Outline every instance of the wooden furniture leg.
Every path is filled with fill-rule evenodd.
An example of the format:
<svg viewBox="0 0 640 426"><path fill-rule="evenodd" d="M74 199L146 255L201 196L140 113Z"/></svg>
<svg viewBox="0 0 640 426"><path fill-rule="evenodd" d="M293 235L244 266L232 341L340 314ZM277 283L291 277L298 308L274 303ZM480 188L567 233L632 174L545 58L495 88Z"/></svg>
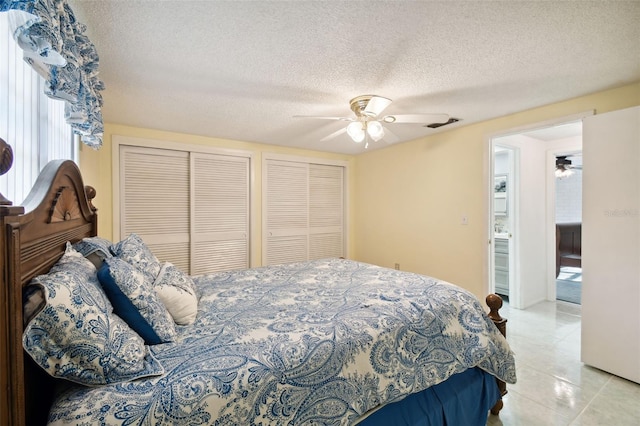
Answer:
<svg viewBox="0 0 640 426"><path fill-rule="evenodd" d="M488 315L492 320L502 335L506 338L506 326L507 320L499 315L499 310L503 305L503 301L501 297L496 294L491 294L486 297L486 303L489 307L490 311ZM502 398L507 394L506 383L503 381L496 378L501 397L491 409L491 414L498 415L504 404Z"/></svg>

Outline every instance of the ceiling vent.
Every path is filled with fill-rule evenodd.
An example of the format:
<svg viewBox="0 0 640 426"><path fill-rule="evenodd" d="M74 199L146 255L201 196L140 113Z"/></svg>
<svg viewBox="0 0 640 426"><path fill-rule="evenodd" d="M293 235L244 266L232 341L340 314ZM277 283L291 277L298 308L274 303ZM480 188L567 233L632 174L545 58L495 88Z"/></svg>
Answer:
<svg viewBox="0 0 640 426"><path fill-rule="evenodd" d="M461 119L454 118L450 118L449 120L443 123L433 123L423 126L430 128L435 129L440 127L458 122Z"/></svg>

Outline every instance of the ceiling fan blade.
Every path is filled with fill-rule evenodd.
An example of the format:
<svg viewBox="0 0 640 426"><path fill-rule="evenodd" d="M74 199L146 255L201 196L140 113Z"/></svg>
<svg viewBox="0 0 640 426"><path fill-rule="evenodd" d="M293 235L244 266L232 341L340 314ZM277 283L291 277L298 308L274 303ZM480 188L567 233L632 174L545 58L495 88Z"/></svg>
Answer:
<svg viewBox="0 0 640 426"><path fill-rule="evenodd" d="M384 127L384 136L382 140L388 144L392 144L398 142L399 139L397 135L392 132L388 127Z"/></svg>
<svg viewBox="0 0 640 426"><path fill-rule="evenodd" d="M320 138L320 142L323 142L334 138L344 133L346 133L347 130L345 126L337 131L330 134L321 139Z"/></svg>
<svg viewBox="0 0 640 426"><path fill-rule="evenodd" d="M402 114L400 115L390 115L386 116L382 119L385 123L392 124L420 124L443 123L447 122L449 119L449 114Z"/></svg>
<svg viewBox="0 0 640 426"><path fill-rule="evenodd" d="M305 118L316 119L331 120L352 121L353 121L353 119L348 117L341 117L321 116L312 116L298 115L294 115L293 118Z"/></svg>
<svg viewBox="0 0 640 426"><path fill-rule="evenodd" d="M369 101L363 111L366 115L370 115L377 116L393 102L390 99L378 96L373 96Z"/></svg>

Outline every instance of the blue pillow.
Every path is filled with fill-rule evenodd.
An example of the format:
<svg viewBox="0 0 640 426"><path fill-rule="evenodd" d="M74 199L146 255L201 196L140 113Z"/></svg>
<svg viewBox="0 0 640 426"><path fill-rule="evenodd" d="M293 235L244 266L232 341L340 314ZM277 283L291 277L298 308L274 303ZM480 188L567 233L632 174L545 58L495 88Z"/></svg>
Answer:
<svg viewBox="0 0 640 426"><path fill-rule="evenodd" d="M68 244L66 252L48 274L33 278L32 284L43 289L46 304L26 326L23 335L23 347L33 360L51 376L90 386L95 386L132 380L137 378L164 374L164 369L152 355L142 339L121 319L113 313L112 306L98 283L94 266Z"/></svg>
<svg viewBox="0 0 640 426"><path fill-rule="evenodd" d="M110 273L109 268L103 265L98 272L98 278L101 286L112 305L114 309L114 313L126 322L139 336L143 338L146 344L153 345L162 343L161 339L155 332L151 326L140 313L136 307L122 291L119 287Z"/></svg>
<svg viewBox="0 0 640 426"><path fill-rule="evenodd" d="M97 275L101 285L114 308L114 312L120 317L150 345L174 341L177 335L173 319L169 312L160 300L153 287L153 278L148 274L119 258L113 257L105 260Z"/></svg>

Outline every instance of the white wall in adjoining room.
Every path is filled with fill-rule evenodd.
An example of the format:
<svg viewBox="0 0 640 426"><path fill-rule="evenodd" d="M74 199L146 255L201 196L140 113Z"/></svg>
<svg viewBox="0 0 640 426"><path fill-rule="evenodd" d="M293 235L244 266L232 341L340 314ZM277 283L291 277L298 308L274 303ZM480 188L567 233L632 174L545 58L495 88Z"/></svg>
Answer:
<svg viewBox="0 0 640 426"><path fill-rule="evenodd" d="M555 223L582 222L582 192L583 188L582 183L583 169L573 168L574 173L570 176L565 178L555 178ZM547 150L554 156L567 155L574 165L582 166L582 134L579 135L546 141Z"/></svg>
<svg viewBox="0 0 640 426"><path fill-rule="evenodd" d="M556 179L556 223L582 222L582 170L574 170L574 173L568 177Z"/></svg>
<svg viewBox="0 0 640 426"><path fill-rule="evenodd" d="M494 174L507 174L510 172L509 163L509 158L508 151L504 150L503 151L499 151L495 153L494 162L495 160L494 169Z"/></svg>

